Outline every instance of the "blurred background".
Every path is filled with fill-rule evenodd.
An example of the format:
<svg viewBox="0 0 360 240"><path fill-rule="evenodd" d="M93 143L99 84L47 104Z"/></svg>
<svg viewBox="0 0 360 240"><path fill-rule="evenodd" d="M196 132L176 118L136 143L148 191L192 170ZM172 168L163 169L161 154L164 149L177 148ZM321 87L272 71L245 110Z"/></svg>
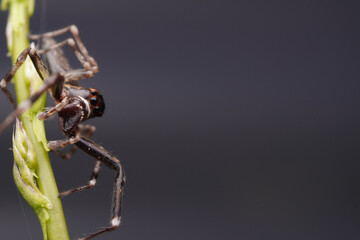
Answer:
<svg viewBox="0 0 360 240"><path fill-rule="evenodd" d="M37 1L36 10L31 22L32 33L54 30L75 23L90 53L99 63L100 71L94 78L82 81L84 86L96 88L103 94L106 102L106 111L103 117L88 122L98 127L93 139L120 158L127 175L122 223L119 229L96 238L129 240L148 239L208 239L246 239L253 240L276 239L360 239L360 97L359 93L360 81L360 1L302 1L160 0L123 0L119 1L101 0ZM11 128L0 136L1 169L0 174L0 229L2 239L42 239L41 229L36 216L18 194L12 178ZM114 172L104 166L94 189L71 195L62 201L71 238L74 239L106 225L109 221ZM95 160L79 151L68 162L50 153L59 190L65 190L87 182ZM6 56L5 28L7 12L0 12L0 75L4 76L12 65ZM49 140L63 138L55 118L46 122L47 135ZM11 103L0 93L0 120L11 111ZM66 52L74 66L79 66L71 51ZM53 101L49 98L48 105L53 106Z"/></svg>

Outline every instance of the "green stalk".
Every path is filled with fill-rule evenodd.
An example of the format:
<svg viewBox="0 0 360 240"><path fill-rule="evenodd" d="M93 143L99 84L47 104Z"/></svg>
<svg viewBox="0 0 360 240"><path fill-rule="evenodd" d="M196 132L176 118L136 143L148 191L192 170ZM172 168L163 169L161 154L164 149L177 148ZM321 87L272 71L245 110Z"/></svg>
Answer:
<svg viewBox="0 0 360 240"><path fill-rule="evenodd" d="M37 160L37 164L34 170L34 179L36 179L36 185L40 191L51 203L47 208L36 203L35 197L26 199L28 195L23 193L31 193L28 189L34 190L34 188L29 188L30 185L22 186L24 181L14 166L14 176L16 184L25 199L35 211L42 225L44 239L55 240L68 240L69 238L61 202L58 196L58 191L51 165L48 154L47 139L46 141L45 130L43 121L38 120L36 116L38 112L42 111L46 104L46 92L39 99L28 111L20 116L27 140L30 140L31 149ZM29 33L29 19L33 12L35 2L32 0L3 0L1 4L2 10L9 9L9 14L7 26L7 41L8 49L14 63L21 52L29 46L29 41L27 37ZM22 67L18 70L13 79L15 87L17 102L20 103L29 97L42 83L42 81L37 74L30 60L28 58ZM48 216L44 217L44 210L48 212ZM19 148L23 147L20 143ZM18 164L19 169L22 167Z"/></svg>

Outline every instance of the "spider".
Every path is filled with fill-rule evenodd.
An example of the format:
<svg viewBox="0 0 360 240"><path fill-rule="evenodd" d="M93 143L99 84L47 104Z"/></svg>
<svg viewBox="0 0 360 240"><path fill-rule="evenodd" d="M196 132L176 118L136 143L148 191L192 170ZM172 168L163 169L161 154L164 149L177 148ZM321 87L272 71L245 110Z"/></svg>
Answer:
<svg viewBox="0 0 360 240"><path fill-rule="evenodd" d="M77 147L96 159L95 166L93 170L88 184L60 193L58 197L63 197L78 191L89 189L95 186L100 168L103 164L117 172L115 179L112 210L110 225L96 232L90 234L81 239L85 240L99 235L103 233L117 229L120 225L123 190L125 179L124 172L119 160L99 145L88 139L95 131L95 126L79 124L89 119L102 116L104 112L105 108L103 97L96 89L90 88L85 88L80 86L78 80L92 77L98 70L98 66L94 58L90 56L86 48L80 38L78 29L75 24L58 30L36 35L30 35L29 40L38 40L42 49L31 47L24 50L18 57L16 62L0 83L0 87L4 92L16 109L0 124L0 133L11 124L14 119L32 106L32 105L44 92L49 91L55 103L54 107L47 108L44 112L39 113L37 117L42 120L46 120L56 113L58 113L58 118L59 126L61 130L67 138L61 140L49 141L48 145L50 149L64 158L68 159L75 151ZM26 100L21 103L17 106L7 87L16 72L24 62L27 56L29 56L37 72L43 81L43 85ZM72 69L64 55L61 48L66 45L70 46L83 67L80 69ZM72 33L72 37L60 42L56 42L55 37L68 32ZM73 145L72 149L66 153L62 153L56 150L68 145ZM42 55L45 61L43 62L39 55Z"/></svg>

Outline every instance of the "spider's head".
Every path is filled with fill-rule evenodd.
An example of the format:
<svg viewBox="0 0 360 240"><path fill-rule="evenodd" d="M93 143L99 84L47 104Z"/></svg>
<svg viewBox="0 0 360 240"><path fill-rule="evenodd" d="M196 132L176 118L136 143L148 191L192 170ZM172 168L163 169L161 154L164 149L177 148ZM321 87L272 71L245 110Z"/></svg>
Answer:
<svg viewBox="0 0 360 240"><path fill-rule="evenodd" d="M90 95L90 96L88 100L90 108L90 113L89 118L97 117L101 117L103 115L105 108L105 104L102 96L96 89L90 88L89 87Z"/></svg>

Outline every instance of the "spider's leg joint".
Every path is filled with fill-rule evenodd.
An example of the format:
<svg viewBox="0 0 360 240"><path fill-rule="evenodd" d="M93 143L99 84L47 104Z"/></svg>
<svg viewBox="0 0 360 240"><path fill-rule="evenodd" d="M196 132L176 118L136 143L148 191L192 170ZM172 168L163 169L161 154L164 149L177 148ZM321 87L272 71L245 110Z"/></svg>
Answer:
<svg viewBox="0 0 360 240"><path fill-rule="evenodd" d="M7 85L5 80L3 78L0 83L0 87L3 89L5 89Z"/></svg>
<svg viewBox="0 0 360 240"><path fill-rule="evenodd" d="M74 34L78 35L79 33L78 29L76 25L71 25L70 27L70 31Z"/></svg>
<svg viewBox="0 0 360 240"><path fill-rule="evenodd" d="M117 228L119 227L120 223L120 217L116 217L112 219L111 222L112 227Z"/></svg>
<svg viewBox="0 0 360 240"><path fill-rule="evenodd" d="M96 182L96 179L93 179L89 181L89 185L91 186L95 186Z"/></svg>

